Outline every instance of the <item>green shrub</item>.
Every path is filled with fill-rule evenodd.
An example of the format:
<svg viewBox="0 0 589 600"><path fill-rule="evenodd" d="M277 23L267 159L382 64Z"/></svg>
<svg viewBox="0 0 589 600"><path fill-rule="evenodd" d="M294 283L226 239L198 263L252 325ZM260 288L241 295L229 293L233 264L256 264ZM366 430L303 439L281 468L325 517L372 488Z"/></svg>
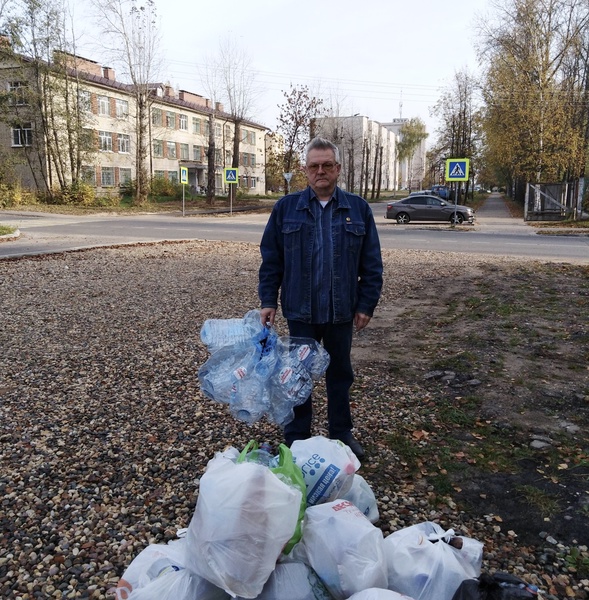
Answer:
<svg viewBox="0 0 589 600"><path fill-rule="evenodd" d="M31 191L23 189L18 182L12 185L4 183L0 183L0 208L7 208L36 203L36 196Z"/></svg>
<svg viewBox="0 0 589 600"><path fill-rule="evenodd" d="M175 182L165 178L166 177L154 177L151 182L151 196L161 196L175 198L180 198L182 195L182 188L181 184Z"/></svg>

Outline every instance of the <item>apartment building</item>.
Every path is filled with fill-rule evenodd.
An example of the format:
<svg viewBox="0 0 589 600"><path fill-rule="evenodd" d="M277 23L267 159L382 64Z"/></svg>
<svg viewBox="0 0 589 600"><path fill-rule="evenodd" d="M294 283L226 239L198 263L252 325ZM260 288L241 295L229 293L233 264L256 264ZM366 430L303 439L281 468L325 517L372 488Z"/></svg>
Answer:
<svg viewBox="0 0 589 600"><path fill-rule="evenodd" d="M72 164L79 164L81 177L102 193L113 192L136 177L137 110L132 86L116 80L114 71L91 60L72 55L65 55L70 86L54 86L53 91L63 95L59 117L46 114L42 104L27 93L33 80L39 73L32 61L14 56L5 51L0 56L0 85L9 101L9 109L0 115L0 153L9 159L16 177L25 188L45 190L72 176ZM149 169L152 176L178 181L181 165L188 169L188 183L192 191L204 190L207 184L209 137L210 126L214 127L216 193L228 191L223 176L223 169L232 165L235 128L230 116L219 102L214 107L210 100L194 93L183 90L177 92L168 84L154 83L149 86L150 93L149 146ZM268 128L251 121L242 121L240 128L239 186L252 193L265 193L265 136ZM75 115L77 125L86 133L81 136L66 138L70 115ZM57 155L54 144L61 139L61 149L67 147L64 155ZM72 89L77 110L72 110ZM71 155L68 167L68 151Z"/></svg>
<svg viewBox="0 0 589 600"><path fill-rule="evenodd" d="M426 173L426 141L425 137L416 148L411 157L409 157L399 162L398 169L399 187L414 190L421 189ZM409 123L411 119L405 118L397 118L389 122L381 124L394 134L398 139L401 135L401 131L404 125Z"/></svg>
<svg viewBox="0 0 589 600"><path fill-rule="evenodd" d="M382 191L391 191L395 189L398 175L398 162L396 158L396 143L397 139L394 133L379 123L364 116L355 115L351 116L325 117L315 119L313 130L315 134L330 140L339 147L342 167L339 184L342 188L365 194L366 189L370 195L373 188L378 188Z"/></svg>

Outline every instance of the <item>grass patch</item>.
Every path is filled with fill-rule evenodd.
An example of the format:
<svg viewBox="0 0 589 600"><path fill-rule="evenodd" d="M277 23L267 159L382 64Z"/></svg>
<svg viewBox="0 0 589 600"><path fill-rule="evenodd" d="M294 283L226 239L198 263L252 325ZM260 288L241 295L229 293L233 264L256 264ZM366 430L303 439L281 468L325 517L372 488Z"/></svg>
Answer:
<svg viewBox="0 0 589 600"><path fill-rule="evenodd" d="M16 227L3 225L0 224L0 235L7 235L11 234L15 232L17 228Z"/></svg>
<svg viewBox="0 0 589 600"><path fill-rule="evenodd" d="M402 464L404 464L412 471L417 470L420 465L423 454L423 450L418 447L404 434L393 433L386 436L386 441L390 448L399 458Z"/></svg>
<svg viewBox="0 0 589 600"><path fill-rule="evenodd" d="M538 510L543 517L549 517L557 513L560 509L558 498L539 489L530 485L523 485L515 488L518 494L529 506Z"/></svg>

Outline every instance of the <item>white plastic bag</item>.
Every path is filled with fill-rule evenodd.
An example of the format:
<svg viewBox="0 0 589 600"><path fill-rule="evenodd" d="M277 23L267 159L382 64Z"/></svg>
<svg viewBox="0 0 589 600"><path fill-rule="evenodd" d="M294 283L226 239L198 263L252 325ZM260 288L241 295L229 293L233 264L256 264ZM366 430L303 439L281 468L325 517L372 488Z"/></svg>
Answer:
<svg viewBox="0 0 589 600"><path fill-rule="evenodd" d="M352 485L346 493L340 496L343 499L351 501L369 520L373 524L377 522L379 518L379 513L376 498L374 492L364 478L360 475L356 473L353 477Z"/></svg>
<svg viewBox="0 0 589 600"><path fill-rule="evenodd" d="M414 600L409 597L390 590L377 588L369 588L353 595L347 600Z"/></svg>
<svg viewBox="0 0 589 600"><path fill-rule="evenodd" d="M308 563L315 571L336 600L344 600L355 593L370 587L387 588L387 570L383 547L383 538L381 530L372 525L356 506L346 500L335 501L307 508L303 526L303 536L301 541ZM296 546L293 550L294 556L300 556L301 549Z"/></svg>
<svg viewBox="0 0 589 600"><path fill-rule="evenodd" d="M210 461L201 479L197 506L187 532L187 568L207 579L231 595L246 598L256 598L271 574L283 548L293 535L297 526L302 495L300 489L283 482L266 466L250 462L234 463L221 454Z"/></svg>
<svg viewBox="0 0 589 600"><path fill-rule="evenodd" d="M458 537L463 549L457 549L447 542L456 537L453 530L446 531L436 523L424 522L394 532L385 539L384 545L388 571L388 588L410 596L418 600L451 600L463 580L480 576L483 544L470 538Z"/></svg>
<svg viewBox="0 0 589 600"><path fill-rule="evenodd" d="M346 493L352 486L354 473L359 469L361 465L357 458L348 446L337 440L331 440L323 436L315 436L308 439L294 441L291 448L295 462L301 468L307 489L307 505L311 506L334 500Z"/></svg>
<svg viewBox="0 0 589 600"><path fill-rule="evenodd" d="M286 562L278 564L265 585L262 592L255 600L333 600L331 596L313 569L307 565L300 562Z"/></svg>
<svg viewBox="0 0 589 600"><path fill-rule="evenodd" d="M153 544L148 546L136 556L127 568L118 583L115 593L117 600L224 600L228 598L225 592L199 576L185 569L186 549L186 539L179 539L166 544Z"/></svg>

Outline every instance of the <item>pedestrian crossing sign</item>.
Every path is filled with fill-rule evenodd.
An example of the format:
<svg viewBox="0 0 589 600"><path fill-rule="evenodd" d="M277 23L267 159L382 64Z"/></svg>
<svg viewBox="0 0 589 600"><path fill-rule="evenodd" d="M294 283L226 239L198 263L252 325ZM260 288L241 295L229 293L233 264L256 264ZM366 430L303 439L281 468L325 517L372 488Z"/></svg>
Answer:
<svg viewBox="0 0 589 600"><path fill-rule="evenodd" d="M464 158L452 158L446 160L446 164L445 177L446 181L468 181L469 177L469 171L470 159Z"/></svg>
<svg viewBox="0 0 589 600"><path fill-rule="evenodd" d="M237 184L238 182L238 169L236 168L225 168L224 171L224 182L227 184Z"/></svg>
<svg viewBox="0 0 589 600"><path fill-rule="evenodd" d="M182 167L181 165L180 170L180 178L181 184L186 185L188 184L188 168L186 167Z"/></svg>

